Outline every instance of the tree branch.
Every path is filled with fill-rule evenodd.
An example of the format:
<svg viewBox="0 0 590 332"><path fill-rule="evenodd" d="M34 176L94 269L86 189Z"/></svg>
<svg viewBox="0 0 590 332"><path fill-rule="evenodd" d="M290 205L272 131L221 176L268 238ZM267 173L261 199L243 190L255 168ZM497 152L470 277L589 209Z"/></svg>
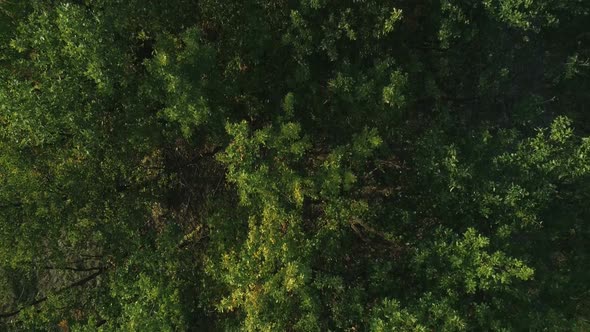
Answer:
<svg viewBox="0 0 590 332"><path fill-rule="evenodd" d="M88 282L94 279L105 271L105 269L101 268L99 270L91 274L86 277L79 280L55 292L57 294L73 288L79 286L83 285ZM5 313L0 313L0 318L7 318L12 317L18 314L23 310L28 307L34 306L43 302L49 298L45 296L36 300L31 303L16 310L11 312Z"/></svg>
<svg viewBox="0 0 590 332"><path fill-rule="evenodd" d="M105 267L99 266L100 267L81 268L69 267L49 266L44 266L43 269L52 270L61 270L78 271L82 272L95 271L103 269Z"/></svg>

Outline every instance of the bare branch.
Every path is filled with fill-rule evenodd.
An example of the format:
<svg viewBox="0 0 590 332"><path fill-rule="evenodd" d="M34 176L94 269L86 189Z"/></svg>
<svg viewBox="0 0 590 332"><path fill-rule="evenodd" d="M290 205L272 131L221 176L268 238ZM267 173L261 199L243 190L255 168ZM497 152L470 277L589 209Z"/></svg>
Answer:
<svg viewBox="0 0 590 332"><path fill-rule="evenodd" d="M85 284L88 282L93 280L106 270L102 268L95 272L91 274L86 277L79 280L55 292L57 294L62 292ZM7 318L12 317L18 314L23 310L28 307L34 306L43 302L48 299L47 295L41 298L36 300L31 303L16 310L11 312L5 313L0 313L0 318Z"/></svg>

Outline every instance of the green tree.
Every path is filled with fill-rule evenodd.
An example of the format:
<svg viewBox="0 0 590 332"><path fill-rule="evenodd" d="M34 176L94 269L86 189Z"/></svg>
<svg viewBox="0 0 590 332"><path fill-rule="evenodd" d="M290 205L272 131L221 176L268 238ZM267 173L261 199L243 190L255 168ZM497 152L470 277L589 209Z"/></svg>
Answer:
<svg viewBox="0 0 590 332"><path fill-rule="evenodd" d="M589 330L590 256L585 250L590 244L590 119L585 107L590 101L590 38L587 30L590 8L588 1L460 0L379 1L333 0L201 0L139 1L104 0L0 1L0 328L7 330L118 331L182 331L223 330L272 331Z"/></svg>

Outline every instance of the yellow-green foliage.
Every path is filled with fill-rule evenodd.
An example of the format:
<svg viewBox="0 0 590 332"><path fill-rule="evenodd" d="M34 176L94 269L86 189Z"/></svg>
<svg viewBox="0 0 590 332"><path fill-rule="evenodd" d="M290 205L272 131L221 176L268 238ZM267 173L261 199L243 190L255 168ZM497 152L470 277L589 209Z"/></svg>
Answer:
<svg viewBox="0 0 590 332"><path fill-rule="evenodd" d="M0 1L0 331L30 331L580 331L589 330L590 276L590 136L590 72L589 1L521 0L428 0L406 1L348 0L124 0Z"/></svg>

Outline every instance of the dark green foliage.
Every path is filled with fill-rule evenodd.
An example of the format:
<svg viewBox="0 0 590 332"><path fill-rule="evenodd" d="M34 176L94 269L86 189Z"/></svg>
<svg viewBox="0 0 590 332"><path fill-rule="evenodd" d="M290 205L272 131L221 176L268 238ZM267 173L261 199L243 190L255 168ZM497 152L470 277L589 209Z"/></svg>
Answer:
<svg viewBox="0 0 590 332"><path fill-rule="evenodd" d="M586 109L590 99L590 1L517 0L334 1L204 0L135 1L108 0L0 1L0 329L19 331L196 331L209 330L284 331L566 331L590 329L590 227L590 118Z"/></svg>

